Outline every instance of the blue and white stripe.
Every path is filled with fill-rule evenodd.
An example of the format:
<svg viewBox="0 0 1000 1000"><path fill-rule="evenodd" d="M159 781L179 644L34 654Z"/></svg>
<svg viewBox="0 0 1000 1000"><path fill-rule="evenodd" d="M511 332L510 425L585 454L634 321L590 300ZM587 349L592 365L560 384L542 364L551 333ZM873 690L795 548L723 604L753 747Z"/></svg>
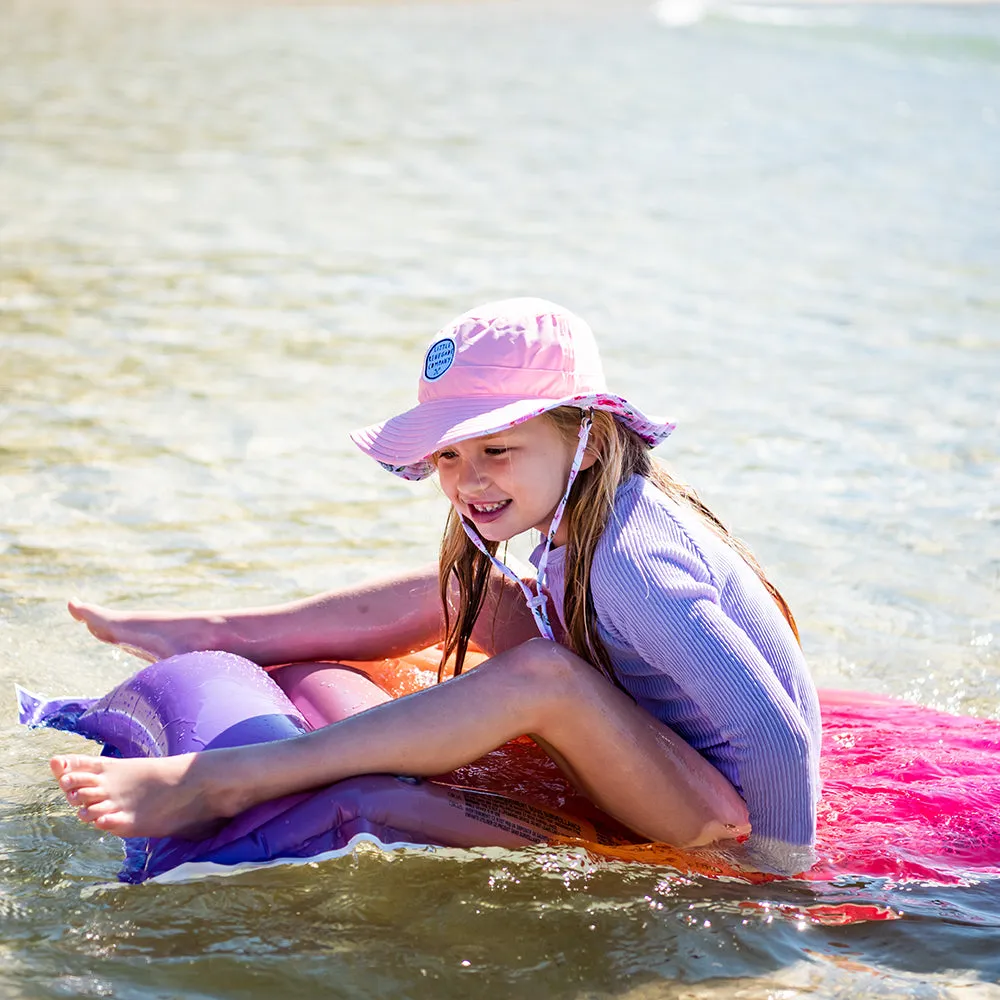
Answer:
<svg viewBox="0 0 1000 1000"><path fill-rule="evenodd" d="M781 612L752 569L692 511L669 499L647 480L636 475L619 489L612 518L596 549L590 583L601 636L620 682L637 702L702 753L732 782L748 804L753 833L750 841L771 856L794 855L801 860L786 863L800 870L814 840L819 781L820 720L818 698L801 650ZM563 614L565 548L550 553L547 585L561 619Z"/></svg>

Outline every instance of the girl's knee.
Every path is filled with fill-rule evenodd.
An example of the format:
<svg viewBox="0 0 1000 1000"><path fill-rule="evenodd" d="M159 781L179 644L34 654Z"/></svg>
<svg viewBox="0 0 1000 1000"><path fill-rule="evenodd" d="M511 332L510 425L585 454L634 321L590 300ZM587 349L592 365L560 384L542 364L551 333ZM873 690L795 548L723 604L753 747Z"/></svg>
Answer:
<svg viewBox="0 0 1000 1000"><path fill-rule="evenodd" d="M561 699L576 699L592 696L595 680L599 685L604 679L595 668L564 646L547 639L536 637L525 642L509 652L510 662L507 668L517 672L520 680L538 695Z"/></svg>

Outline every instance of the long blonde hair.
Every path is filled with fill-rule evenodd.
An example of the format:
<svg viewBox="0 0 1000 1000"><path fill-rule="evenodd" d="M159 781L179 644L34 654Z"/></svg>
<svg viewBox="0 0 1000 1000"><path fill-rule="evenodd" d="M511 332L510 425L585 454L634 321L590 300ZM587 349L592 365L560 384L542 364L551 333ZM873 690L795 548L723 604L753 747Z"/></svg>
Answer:
<svg viewBox="0 0 1000 1000"><path fill-rule="evenodd" d="M594 464L577 475L564 516L568 531L563 609L569 647L615 681L610 657L598 635L596 614L589 582L594 553L609 520L618 487L636 473L648 479L666 496L694 510L716 534L752 568L781 611L798 641L799 633L791 610L779 591L770 581L748 547L705 505L693 488L674 479L663 466L652 458L644 441L605 410L593 410L588 451L595 456ZM440 552L439 582L445 622L445 637L438 680L443 679L446 661L454 655L454 674L461 672L475 624L486 600L492 568L490 560L469 541L454 507L450 508ZM582 411L570 406L550 410L544 417L551 419L569 443L577 441ZM452 613L450 594L453 577L458 587L458 608ZM487 542L487 549L495 556L499 543Z"/></svg>

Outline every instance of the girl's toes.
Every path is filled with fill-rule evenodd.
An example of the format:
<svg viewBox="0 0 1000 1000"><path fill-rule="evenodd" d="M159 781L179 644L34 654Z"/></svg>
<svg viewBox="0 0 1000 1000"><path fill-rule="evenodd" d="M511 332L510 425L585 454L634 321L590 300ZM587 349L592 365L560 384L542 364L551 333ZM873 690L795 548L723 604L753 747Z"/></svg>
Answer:
<svg viewBox="0 0 1000 1000"><path fill-rule="evenodd" d="M77 755L71 754L56 756L50 759L50 767L55 777L60 778L70 773L83 772L97 773L103 770L103 763L100 757L85 755Z"/></svg>
<svg viewBox="0 0 1000 1000"><path fill-rule="evenodd" d="M77 811L78 817L85 822L93 823L96 825L101 825L98 821L113 814L118 810L118 805L107 799L101 799L92 803L82 805Z"/></svg>
<svg viewBox="0 0 1000 1000"><path fill-rule="evenodd" d="M77 791L84 788L91 788L97 786L101 776L100 775L87 772L73 772L64 773L59 779L58 783L61 790L66 794Z"/></svg>
<svg viewBox="0 0 1000 1000"><path fill-rule="evenodd" d="M107 798L106 793L103 788L95 787L86 787L73 790L66 793L67 800L71 805L91 807Z"/></svg>
<svg viewBox="0 0 1000 1000"><path fill-rule="evenodd" d="M113 811L96 817L91 821L96 828L106 831L121 837L131 836L132 824L132 818L125 813Z"/></svg>

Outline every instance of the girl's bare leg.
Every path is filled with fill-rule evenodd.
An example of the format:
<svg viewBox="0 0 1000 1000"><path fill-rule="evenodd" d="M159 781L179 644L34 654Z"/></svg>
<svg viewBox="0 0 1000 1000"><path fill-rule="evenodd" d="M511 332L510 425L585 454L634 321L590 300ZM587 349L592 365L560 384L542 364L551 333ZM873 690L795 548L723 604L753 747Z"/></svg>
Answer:
<svg viewBox="0 0 1000 1000"><path fill-rule="evenodd" d="M168 758L125 760L70 756L54 758L51 766L69 802L79 807L79 818L121 836L168 835L218 816L231 816L257 802L364 773L398 773L428 776L449 771L526 732L534 736L555 755L571 777L595 803L640 834L680 846L695 846L749 833L746 806L726 779L668 728L652 718L580 658L558 645L537 638L492 658L469 673L432 688L374 708L304 736L279 742Z"/></svg>
<svg viewBox="0 0 1000 1000"><path fill-rule="evenodd" d="M331 663L298 663L280 667L271 672L270 676L293 702L312 730L318 729L392 700L390 695L362 673L347 666Z"/></svg>
<svg viewBox="0 0 1000 1000"><path fill-rule="evenodd" d="M371 660L402 654L438 642L443 628L436 568L429 568L285 604L250 609L191 612L121 612L73 601L68 608L98 639L125 647L147 659L160 659L179 653L216 648L239 655L265 666L298 661L323 660Z"/></svg>
<svg viewBox="0 0 1000 1000"><path fill-rule="evenodd" d="M70 615L84 623L97 639L124 647L146 660L158 660L180 653L211 649L235 653L263 666L315 660L375 660L404 654L439 642L444 632L436 565L412 572L280 605L252 609L193 612L120 612L77 601L69 602ZM496 573L474 640L491 653L515 645L537 634L517 587Z"/></svg>

